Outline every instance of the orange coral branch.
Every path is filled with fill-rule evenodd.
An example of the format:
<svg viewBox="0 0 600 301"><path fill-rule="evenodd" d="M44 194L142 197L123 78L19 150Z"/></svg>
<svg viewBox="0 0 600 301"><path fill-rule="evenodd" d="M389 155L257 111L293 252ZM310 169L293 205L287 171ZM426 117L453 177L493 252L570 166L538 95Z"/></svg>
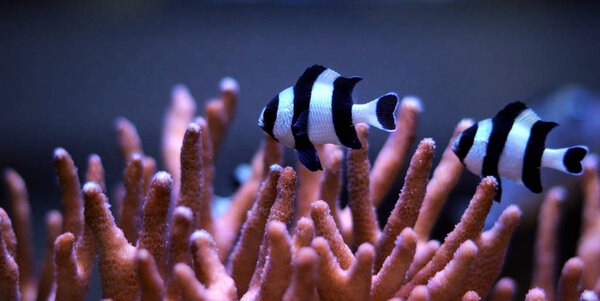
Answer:
<svg viewBox="0 0 600 301"><path fill-rule="evenodd" d="M585 290L581 295L579 300L582 301L598 301L599 299L597 294L593 291L589 290Z"/></svg>
<svg viewBox="0 0 600 301"><path fill-rule="evenodd" d="M406 297L416 285L424 284L430 278L447 264L451 260L451 256L463 242L469 239L476 239L479 235L484 225L485 219L491 207L497 186L497 182L495 178L490 176L483 179L478 186L475 194L470 202L459 223L455 226L454 230L447 235L443 243L437 251L431 261L412 278L401 290L399 296Z"/></svg>
<svg viewBox="0 0 600 301"><path fill-rule="evenodd" d="M165 295L163 278L162 278L157 269L156 262L150 253L144 249L138 248L136 256L136 272L139 280L140 292L140 300L149 301L163 301Z"/></svg>
<svg viewBox="0 0 600 301"><path fill-rule="evenodd" d="M6 225L10 225L11 224L3 210L0 210L0 217L0 222L3 226L2 232L0 236L0 291L3 293L0 295L0 299L9 301L16 300L20 300L21 296L19 289L19 269L13 255L10 253L4 238L5 233L14 231L5 230Z"/></svg>
<svg viewBox="0 0 600 301"><path fill-rule="evenodd" d="M564 265L559 279L557 296L557 300L562 301L577 301L581 293L580 289L582 272L584 265L580 258L575 257L568 260Z"/></svg>
<svg viewBox="0 0 600 301"><path fill-rule="evenodd" d="M286 225L290 224L293 213L296 185L296 174L292 167L285 167L278 180L277 187L277 194L276 199L269 213L268 221L280 221Z"/></svg>
<svg viewBox="0 0 600 301"><path fill-rule="evenodd" d="M199 124L191 123L186 130L181 150L181 185L178 198L176 202L176 206L184 206L190 208L194 216L192 225L197 230L200 226L200 212L202 208L201 200L204 187L204 180L202 160L202 134Z"/></svg>
<svg viewBox="0 0 600 301"><path fill-rule="evenodd" d="M119 224L128 242L132 244L136 242L138 238L141 221L141 209L143 202L143 174L142 157L136 153L130 155L124 174L124 181L125 193L121 212L119 216Z"/></svg>
<svg viewBox="0 0 600 301"><path fill-rule="evenodd" d="M449 143L445 150L439 163L435 169L432 177L427 185L426 192L418 217L414 227L420 241L426 241L429 237L430 233L449 194L452 189L456 184L463 169L463 166L454 153L451 148L455 138L463 131L472 125L474 121L465 119L459 122Z"/></svg>
<svg viewBox="0 0 600 301"><path fill-rule="evenodd" d="M185 207L176 207L174 211L170 227L170 232L168 242L168 252L167 271L174 271L175 278L179 279L180 275L178 275L174 268L178 262L188 266L192 264L192 259L190 251L189 238L192 232L193 214L189 208ZM177 283L172 277L169 277L170 273L167 273L167 298L170 300L176 300L179 295L179 287Z"/></svg>
<svg viewBox="0 0 600 301"><path fill-rule="evenodd" d="M440 242L436 240L431 240L427 242L418 242L414 257L406 276L406 280L411 280L417 272L423 268L433 257L439 248L440 246Z"/></svg>
<svg viewBox="0 0 600 301"><path fill-rule="evenodd" d="M346 300L350 301L357 300L369 300L371 285L371 273L375 252L373 246L367 243L360 246L356 253L356 258L353 264L349 269L345 270L341 268L330 249L327 240L321 237L318 237L313 240L312 247L319 256L319 260L318 271L320 280L317 283L317 288L319 295L321 301L336 300Z"/></svg>
<svg viewBox="0 0 600 301"><path fill-rule="evenodd" d="M45 222L46 226L46 237L47 249L46 249L42 266L41 275L37 291L37 300L47 300L53 289L55 269L53 257L54 255L54 242L61 233L62 223L62 216L58 211L52 210L46 214Z"/></svg>
<svg viewBox="0 0 600 301"><path fill-rule="evenodd" d="M547 300L546 297L544 290L540 288L535 287L535 288L530 289L526 295L525 300L526 301L545 301Z"/></svg>
<svg viewBox="0 0 600 301"><path fill-rule="evenodd" d="M54 163L62 196L62 206L64 211L63 218L63 232L71 232L77 238L82 234L84 222L83 217L83 206L79 181L76 168L72 159L68 152L62 148L57 148L54 152Z"/></svg>
<svg viewBox="0 0 600 301"><path fill-rule="evenodd" d="M270 170L270 167L274 164L282 165L283 159L283 149L282 145L267 134L265 134L265 137L262 143L263 154L261 158L263 162L262 163L262 175L259 177L264 180L267 176ZM253 172L253 177L257 177L259 175L258 172ZM258 169L260 164L256 164ZM255 168L253 163L252 165L253 169Z"/></svg>
<svg viewBox="0 0 600 301"><path fill-rule="evenodd" d="M11 257L16 258L17 252L17 241L15 233L13 228L12 223L8 215L4 209L0 208L0 228L2 237L6 246L6 250Z"/></svg>
<svg viewBox="0 0 600 301"><path fill-rule="evenodd" d="M283 301L307 301L318 300L318 296L316 291L317 281L317 272L318 256L312 248L308 247L302 247L295 252L293 263L293 274L291 282L283 298ZM300 224L303 219L301 219L298 224Z"/></svg>
<svg viewBox="0 0 600 301"><path fill-rule="evenodd" d="M411 160L406 176L404 184L395 207L390 215L384 228L377 242L375 266L377 272L394 247L394 242L401 231L407 227L413 227L417 219L427 184L429 171L431 167L435 147L435 143L431 138L426 138L421 141Z"/></svg>
<svg viewBox="0 0 600 301"><path fill-rule="evenodd" d="M91 264L80 260L76 255L75 242L75 237L70 231L58 236L54 243L54 261L56 269L56 285L55 300L84 300L89 286L89 281L92 269Z"/></svg>
<svg viewBox="0 0 600 301"><path fill-rule="evenodd" d="M492 229L481 234L476 241L478 251L477 256L473 264L473 268L469 274L466 287L467 289L475 291L480 296L487 296L488 293L501 271L509 241L520 219L521 211L517 206L512 205L505 209Z"/></svg>
<svg viewBox="0 0 600 301"><path fill-rule="evenodd" d="M371 296L370 300L374 301L381 300L386 300L393 297L394 293L399 290L405 279L406 273L413 259L415 253L417 236L411 228L405 228L398 236L395 242L395 246L391 253L386 259L378 273L372 277L372 281Z"/></svg>
<svg viewBox="0 0 600 301"><path fill-rule="evenodd" d="M265 226L272 206L275 201L277 194L277 183L283 169L280 165L273 165L269 174L261 186L257 199L252 208L241 230L240 236L231 255L228 265L228 269L235 281L239 298L246 291L251 280L254 268L259 255L259 251L264 235Z"/></svg>
<svg viewBox="0 0 600 301"><path fill-rule="evenodd" d="M268 148L269 142L263 144L259 150L254 156L251 164L253 172L251 178L241 185L231 198L230 207L219 220L218 226L219 234L216 239L217 247L219 250L220 257L223 261L228 256L232 246L245 219L247 212L252 206L256 198L257 193L261 184L261 175L264 174L264 167L267 161L267 150L273 150L273 148Z"/></svg>
<svg viewBox="0 0 600 301"><path fill-rule="evenodd" d="M423 285L419 285L414 288L411 292L407 300L410 301L429 301L430 299L430 295L427 286ZM393 299L402 300L401 298L397 297Z"/></svg>
<svg viewBox="0 0 600 301"><path fill-rule="evenodd" d="M178 191L180 178L180 155L182 143L187 126L193 119L196 109L196 104L187 87L181 84L173 87L171 91L171 104L165 116L162 139L162 149L163 159L167 170L174 180L174 185L173 190Z"/></svg>
<svg viewBox="0 0 600 301"><path fill-rule="evenodd" d="M11 201L13 214L12 215L13 222L17 243L16 261L19 268L19 277L20 290L23 300L28 301L33 300L36 294L37 282L35 275L35 266L33 258L32 233L31 226L31 210L28 198L27 189L25 183L18 173L11 169L6 169L4 174L5 180L9 193Z"/></svg>
<svg viewBox="0 0 600 301"><path fill-rule="evenodd" d="M304 217L299 219L295 226L293 230L292 245L292 251L295 253L300 249L304 247L309 247L311 244L315 236L315 226L311 218Z"/></svg>
<svg viewBox="0 0 600 301"><path fill-rule="evenodd" d="M402 101L397 114L398 118L398 124L395 131L389 136L384 146L379 153L372 170L370 177L370 194L374 206L378 206L390 189L402 168L411 145L416 135L416 126L418 113L422 111L422 106L420 100L414 97L405 97Z"/></svg>
<svg viewBox="0 0 600 301"><path fill-rule="evenodd" d="M167 235L167 226L168 214L172 184L172 178L168 173L161 171L153 178L150 190L145 200L142 212L142 223L141 232L137 243L137 247L146 249L155 261L157 270L162 279L166 279L166 273L167 251L166 247Z"/></svg>
<svg viewBox="0 0 600 301"><path fill-rule="evenodd" d="M205 108L205 114L210 131L210 135L212 140L212 144L215 150L215 153L217 153L227 132L229 126L232 122L236 107L239 88L237 82L231 78L226 78L222 80L220 87L221 91L221 98L216 100L212 100L208 102Z"/></svg>
<svg viewBox="0 0 600 301"><path fill-rule="evenodd" d="M319 190L318 188L323 175L323 171L318 171L312 172L307 169L297 160L296 169L298 172L298 187L296 201L295 203L294 220L309 216L311 209L311 203L317 200ZM317 148L322 154L323 145L318 145Z"/></svg>
<svg viewBox="0 0 600 301"><path fill-rule="evenodd" d="M95 182L100 186L103 191L106 191L105 176L105 172L102 163L101 158L97 154L93 154L88 157L88 163L86 177L86 182Z"/></svg>
<svg viewBox="0 0 600 301"><path fill-rule="evenodd" d="M130 121L123 117L121 117L116 120L115 125L117 132L118 143L121 153L123 162L128 162L133 154L138 154L143 155L143 150L140 138L134 125Z"/></svg>
<svg viewBox="0 0 600 301"><path fill-rule="evenodd" d="M215 227L212 214L213 186L214 176L215 178L214 156L214 152L210 136L210 132L206 120L203 118L196 118L195 122L199 125L201 130L202 156L203 188L200 203L200 211L199 213L200 223L199 227L207 231L214 236L215 234Z"/></svg>
<svg viewBox="0 0 600 301"><path fill-rule="evenodd" d="M277 195L274 203L270 210L267 222L267 230L269 223L274 221L283 223L284 226L291 222L293 211L293 201L295 196L296 174L292 167L286 167L281 173L277 185ZM269 256L273 256L271 248L271 242L268 231L267 232L260 247L258 260L248 290L241 299L253 300L258 296L263 296L265 293L262 282L264 282L266 276L262 274L268 266ZM273 235L279 235L277 229L279 226L275 223ZM280 293L279 298L283 297L287 283ZM278 262L287 260L280 257ZM276 248L283 249L282 245L276 246ZM277 254L277 256L288 256L284 254ZM291 259L288 259L288 266ZM283 250L283 252L292 252ZM287 229L285 234L287 237Z"/></svg>
<svg viewBox="0 0 600 301"><path fill-rule="evenodd" d="M143 196L146 196L150 188L152 180L156 172L156 162L153 158L148 156L144 156L142 160L143 166Z"/></svg>
<svg viewBox="0 0 600 301"><path fill-rule="evenodd" d="M338 229L342 227L339 215L339 209L338 198L341 190L342 180L342 164L343 152L336 146L325 145L326 158L324 166L323 174L320 185L319 194L317 199L325 201L329 207Z"/></svg>
<svg viewBox="0 0 600 301"><path fill-rule="evenodd" d="M108 207L108 201L97 184L90 182L84 186L83 191L85 202L85 207L84 214L86 223L91 229L94 235L99 251L99 268L103 292L103 296L111 298L115 301L124 300L131 300L136 298L139 291L139 285L135 269L135 248L128 243L122 231L116 225Z"/></svg>
<svg viewBox="0 0 600 301"><path fill-rule="evenodd" d="M177 263L174 267L173 272L175 276L175 282L178 288L178 292L181 296L181 300L186 301L210 301L205 287L197 280L191 267L186 264L182 263ZM168 299L171 300L178 300L176 299Z"/></svg>
<svg viewBox="0 0 600 301"><path fill-rule="evenodd" d="M369 176L370 164L367 156L368 148L368 142L367 137L368 127L364 124L357 124L356 130L362 146L359 150L348 149L347 170L348 205L352 213L353 227L353 245L357 246L365 242L375 245L377 239L380 231L378 226L374 207L371 200L369 192Z"/></svg>
<svg viewBox="0 0 600 301"><path fill-rule="evenodd" d="M462 296L461 300L464 301L477 301L481 300L481 297L474 291L468 291Z"/></svg>
<svg viewBox="0 0 600 301"><path fill-rule="evenodd" d="M585 268L582 275L582 284L584 289L593 289L600 276L600 247L599 240L600 242L600 182L598 174L598 161L595 156L591 156L584 160L583 188L584 194L584 200L582 212L582 228L577 250L577 255L584 263Z"/></svg>
<svg viewBox="0 0 600 301"><path fill-rule="evenodd" d="M341 268L345 270L351 266L354 261L354 256L351 250L344 242L343 238L336 225L334 220L329 211L329 206L324 201L317 201L312 204L311 216L315 224L316 235L326 239L332 252L338 261Z"/></svg>
<svg viewBox="0 0 600 301"><path fill-rule="evenodd" d="M444 267L444 269L438 272L428 281L427 285L432 299L438 301L449 300L453 300L462 294L464 285L470 271L478 250L475 244L471 240L467 240L457 249L452 260Z"/></svg>
<svg viewBox="0 0 600 301"><path fill-rule="evenodd" d="M510 301L516 289L516 284L514 280L510 278L506 277L500 279L495 285L490 294L489 301Z"/></svg>
<svg viewBox="0 0 600 301"><path fill-rule="evenodd" d="M225 268L219 259L216 244L210 234L204 230L196 230L191 237L191 248L193 256L194 268L196 276L206 287L206 295L209 300L235 300L237 295L234 280L226 273Z"/></svg>
<svg viewBox="0 0 600 301"><path fill-rule="evenodd" d="M554 274L557 256L556 253L559 221L560 217L560 204L565 198L566 191L560 187L556 187L549 191L542 205L538 218L538 224L535 250L533 276L533 285L544 290L547 299L551 301L555 299L555 281Z"/></svg>
<svg viewBox="0 0 600 301"><path fill-rule="evenodd" d="M276 220L272 220L267 224L265 239L261 247L261 251L265 250L264 255L259 260L248 290L240 300L242 301L259 300L269 300L278 301L282 299L288 286L292 272L291 259L291 241L286 228L286 223ZM274 213L272 208L271 213Z"/></svg>

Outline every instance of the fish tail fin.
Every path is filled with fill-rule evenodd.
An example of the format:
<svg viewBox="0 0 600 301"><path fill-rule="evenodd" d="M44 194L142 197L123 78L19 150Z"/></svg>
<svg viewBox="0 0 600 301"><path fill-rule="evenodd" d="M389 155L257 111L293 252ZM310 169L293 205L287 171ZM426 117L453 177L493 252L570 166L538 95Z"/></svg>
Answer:
<svg viewBox="0 0 600 301"><path fill-rule="evenodd" d="M360 105L353 105L353 120L357 122L365 122L380 129L387 131L394 131L396 128L396 120L395 113L398 102L398 97L396 93L388 93L368 103Z"/></svg>
<svg viewBox="0 0 600 301"><path fill-rule="evenodd" d="M542 166L556 169L569 174L578 175L582 174L583 168L581 162L588 152L588 147L581 145L566 148L556 149L546 149L543 154L542 159Z"/></svg>

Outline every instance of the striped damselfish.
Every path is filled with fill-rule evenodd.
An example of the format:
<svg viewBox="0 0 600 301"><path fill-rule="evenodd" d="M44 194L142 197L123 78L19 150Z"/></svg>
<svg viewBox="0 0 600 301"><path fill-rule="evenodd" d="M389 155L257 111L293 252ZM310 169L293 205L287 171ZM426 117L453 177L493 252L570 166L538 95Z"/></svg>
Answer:
<svg viewBox="0 0 600 301"><path fill-rule="evenodd" d="M354 149L359 149L361 145L355 129L355 124L363 122L387 131L394 131L396 127L395 112L399 97L394 93L389 93L365 104L354 104L352 94L354 87L363 78L357 77L342 77L339 73L320 65L315 65L306 69L294 85L282 91L270 101L262 111L257 124L274 139L287 147L295 149L299 161L308 169L312 171L321 170L322 167L314 145L329 143L340 145Z"/></svg>
<svg viewBox="0 0 600 301"><path fill-rule="evenodd" d="M588 152L588 148L584 146L577 146L557 149L545 148L546 135L555 127L559 125L555 122L543 121L529 108L523 102L514 102L509 104L492 118L480 121L462 132L455 140L452 147L454 152L460 160L472 173L482 176L494 176L498 181L498 188L495 200L499 202L501 197L501 182L499 177L505 177L516 181L535 193L541 193L543 189L541 184L540 167L547 167L559 170L570 174L579 175L584 171L581 162Z"/></svg>

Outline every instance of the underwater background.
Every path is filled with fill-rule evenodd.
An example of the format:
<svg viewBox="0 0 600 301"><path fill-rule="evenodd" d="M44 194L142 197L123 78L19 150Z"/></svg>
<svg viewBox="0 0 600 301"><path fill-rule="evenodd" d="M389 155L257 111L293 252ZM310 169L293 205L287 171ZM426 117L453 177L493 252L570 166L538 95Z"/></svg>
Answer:
<svg viewBox="0 0 600 301"><path fill-rule="evenodd" d="M358 102L365 102L390 91L419 97L425 106L418 123L417 139L432 137L437 141L436 163L458 120L467 116L477 120L491 117L508 102L519 100L527 102L543 119L559 121L562 125L550 134L549 147L588 144L592 152L600 152L599 121L593 116L600 116L600 2L570 4L559 2L499 2L481 3L442 1L307 1L184 1L164 2L158 1L18 2L7 1L0 4L0 168L11 167L21 174L28 186L32 208L36 257L41 259L44 245L43 215L49 210L60 208L60 195L52 160L53 149L60 146L68 150L82 171L89 153L97 153L103 159L109 193L121 178L123 165L117 149L114 120L123 115L136 125L147 153L160 161L161 130L171 88L176 83L186 83L201 109L207 100L218 94L218 81L225 76L235 77L241 86L238 112L216 162L215 194L227 197L236 187L233 172L236 166L249 161L264 135L255 123L262 108L278 91L293 84L304 68L317 63L330 67L345 76L358 75L365 79L357 87ZM513 239L503 274L518 279L520 291L528 290L536 213L533 207L524 217ZM452 194L434 237L441 238L456 221L475 188L478 178L465 171L460 184ZM566 208L559 265L572 255L579 227L579 202L574 198ZM544 169L541 180L547 190L554 183L574 183L577 179ZM381 131L371 131L370 148L373 155L380 149L388 134ZM88 300L99 300L101 293L96 277L88 295ZM387 197L390 209L402 182L399 176L397 189ZM0 206L7 207L5 187L0 187ZM533 197L528 191L517 186L517 194ZM293 158L288 151L286 163L293 164ZM575 122L569 122L565 114L573 114ZM512 202L504 195L502 207ZM380 210L381 220L387 215L385 208Z"/></svg>

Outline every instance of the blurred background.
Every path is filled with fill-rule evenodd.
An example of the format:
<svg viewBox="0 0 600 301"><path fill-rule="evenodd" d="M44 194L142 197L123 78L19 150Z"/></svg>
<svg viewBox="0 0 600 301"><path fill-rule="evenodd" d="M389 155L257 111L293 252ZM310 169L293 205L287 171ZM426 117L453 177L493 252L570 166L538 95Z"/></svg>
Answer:
<svg viewBox="0 0 600 301"><path fill-rule="evenodd" d="M136 125L147 154L156 157L161 168L160 138L164 112L168 105L171 86L178 83L186 83L202 111L205 101L218 95L218 83L223 76L236 77L240 86L238 114L223 145L217 166L215 193L222 196L230 195L236 187L232 172L236 166L249 160L264 134L255 124L262 107L279 91L293 84L306 67L317 63L325 65L346 76L358 75L365 79L358 86L358 102L366 102L389 91L420 97L425 107L419 119L417 140L431 136L437 141L436 162L440 158L455 125L465 116L478 120L491 117L508 102L519 100L527 102L543 119L558 121L563 125L550 134L548 145L586 144L599 152L600 76L600 2L578 3L516 1L483 3L442 1L169 1L127 1L46 2L10 1L0 3L0 168L12 167L22 175L29 188L35 233L36 255L41 258L44 247L44 215L48 210L60 208L60 196L52 161L53 148L63 147L71 153L82 174L89 154L98 153L104 162L109 192L121 179L123 166L116 145L114 120L123 115ZM525 216L513 241L503 274L517 278L521 292L529 289L532 245L537 210L535 201L524 201ZM434 235L440 240L459 218L479 179L466 171L447 204ZM560 265L572 255L579 227L578 189L573 189L573 199L565 209ZM503 203L494 205L492 216L496 216L506 205L535 197L532 193L505 180ZM579 178L564 176L554 171L542 171L545 188L555 184L577 187ZM370 138L372 160L384 142L387 134L372 129ZM383 221L396 200L403 179L398 179L398 185L378 213ZM96 301L102 296L96 278L87 299ZM8 208L5 187L0 187L0 206ZM288 153L288 164L293 164L293 157Z"/></svg>

